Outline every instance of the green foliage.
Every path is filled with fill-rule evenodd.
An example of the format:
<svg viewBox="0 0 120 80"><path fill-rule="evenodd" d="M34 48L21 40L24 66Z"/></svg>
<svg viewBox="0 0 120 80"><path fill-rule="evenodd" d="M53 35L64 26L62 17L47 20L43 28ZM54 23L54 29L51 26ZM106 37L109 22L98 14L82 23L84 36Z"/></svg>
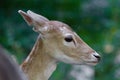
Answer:
<svg viewBox="0 0 120 80"><path fill-rule="evenodd" d="M27 25L21 17L17 12L20 9L25 10L29 10L29 9L35 12L43 15L49 18L49 19L62 21L70 25L80 36L83 40L102 55L102 59L101 63L96 66L95 69L95 80L120 80L120 77L116 77L116 72L119 68L120 67L120 63L115 63L116 58L120 52L120 8L119 10L120 5L120 1L118 0L6 0L2 1L2 0L0 2L0 43L14 55L16 56L20 63L24 60L25 56L27 56L35 42L36 38L38 34L32 31L31 27L28 27ZM72 66L61 63L58 68L53 75L50 80L71 80L69 75L68 77L68 75L71 68L71 67Z"/></svg>

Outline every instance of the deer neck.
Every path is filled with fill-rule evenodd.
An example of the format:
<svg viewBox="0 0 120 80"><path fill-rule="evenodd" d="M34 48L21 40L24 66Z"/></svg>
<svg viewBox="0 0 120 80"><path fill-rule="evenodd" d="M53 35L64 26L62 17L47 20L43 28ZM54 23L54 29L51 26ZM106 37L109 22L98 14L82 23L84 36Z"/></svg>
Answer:
<svg viewBox="0 0 120 80"><path fill-rule="evenodd" d="M21 66L23 70L26 74L29 80L48 80L49 78L56 68L56 60L51 57L47 54L47 49L45 49L41 38L38 38L37 41L28 57L27 58Z"/></svg>

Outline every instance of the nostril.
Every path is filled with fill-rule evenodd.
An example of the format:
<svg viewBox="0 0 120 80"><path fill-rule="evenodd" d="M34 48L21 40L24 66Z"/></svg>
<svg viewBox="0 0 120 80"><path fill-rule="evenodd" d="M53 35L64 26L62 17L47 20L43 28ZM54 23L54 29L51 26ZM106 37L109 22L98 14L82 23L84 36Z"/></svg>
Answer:
<svg viewBox="0 0 120 80"><path fill-rule="evenodd" d="M94 55L98 60L99 62L101 59L102 58L98 55Z"/></svg>

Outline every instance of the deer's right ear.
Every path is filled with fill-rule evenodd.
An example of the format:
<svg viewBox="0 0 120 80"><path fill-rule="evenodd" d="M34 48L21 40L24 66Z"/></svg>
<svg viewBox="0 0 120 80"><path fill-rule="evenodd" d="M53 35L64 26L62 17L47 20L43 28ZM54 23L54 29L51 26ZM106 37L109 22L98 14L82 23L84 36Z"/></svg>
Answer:
<svg viewBox="0 0 120 80"><path fill-rule="evenodd" d="M45 29L44 24L49 21L48 19L44 17L33 12L29 10L28 9L27 13L21 10L18 11L27 23L28 25L32 25L35 31L37 32L43 29L44 27Z"/></svg>

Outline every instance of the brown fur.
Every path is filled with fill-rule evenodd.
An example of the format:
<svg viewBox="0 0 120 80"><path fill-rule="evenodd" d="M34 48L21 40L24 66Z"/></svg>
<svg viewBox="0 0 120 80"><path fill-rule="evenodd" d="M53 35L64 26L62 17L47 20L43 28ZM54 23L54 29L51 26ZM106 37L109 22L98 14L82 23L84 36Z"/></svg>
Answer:
<svg viewBox="0 0 120 80"><path fill-rule="evenodd" d="M57 21L50 21L46 18L31 11L27 11L27 13L24 12L20 10L19 12L28 24L33 26L35 31L39 33L40 34L30 54L23 64L21 66L23 70L26 74L29 79L30 80L48 80L49 78L56 68L57 62L59 61L71 64L89 64L93 65L97 64L100 58L98 54L83 41L68 25L64 23ZM65 39L68 35L72 36L72 40L71 42L67 42Z"/></svg>

